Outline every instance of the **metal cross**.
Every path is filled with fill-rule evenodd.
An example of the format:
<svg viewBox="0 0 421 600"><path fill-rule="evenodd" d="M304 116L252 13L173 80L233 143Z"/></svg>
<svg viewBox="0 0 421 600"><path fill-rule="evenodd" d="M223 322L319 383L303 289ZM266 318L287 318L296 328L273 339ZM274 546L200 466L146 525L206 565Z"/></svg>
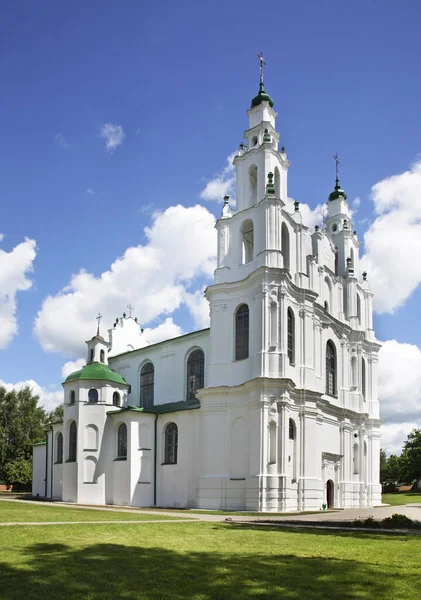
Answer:
<svg viewBox="0 0 421 600"><path fill-rule="evenodd" d="M336 179L340 178L339 177L339 163L340 165L339 156L337 152L333 155L333 157L336 163Z"/></svg>
<svg viewBox="0 0 421 600"><path fill-rule="evenodd" d="M134 310L134 308L131 303L130 301L126 308L129 310L129 316L131 319L132 315L132 311Z"/></svg>
<svg viewBox="0 0 421 600"><path fill-rule="evenodd" d="M100 323L103 317L102 316L100 312L99 312L97 317L96 318L97 322L98 320L97 335L101 334L100 333Z"/></svg>
<svg viewBox="0 0 421 600"><path fill-rule="evenodd" d="M260 84L263 85L264 81L264 66L266 66L266 62L264 60L263 53L261 52L256 56L258 56L260 63Z"/></svg>

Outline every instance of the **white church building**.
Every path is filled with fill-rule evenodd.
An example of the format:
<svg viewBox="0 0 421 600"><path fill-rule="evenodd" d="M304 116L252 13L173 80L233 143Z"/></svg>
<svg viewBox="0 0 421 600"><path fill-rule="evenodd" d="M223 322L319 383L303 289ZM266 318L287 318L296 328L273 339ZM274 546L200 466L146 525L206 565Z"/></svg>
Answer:
<svg viewBox="0 0 421 600"><path fill-rule="evenodd" d="M233 162L236 168L236 209L232 210L227 196L217 223L217 266L212 284L205 290L210 308L210 328L149 346L136 319L129 314L117 319L106 341L98 332L88 343L87 365L67 377L64 386L64 420L48 429L46 443L33 447L33 495L76 503L266 511L318 510L325 506L338 508L371 506L381 504L379 477L380 426L377 384L378 343L372 326L372 295L366 273L360 273L358 241L347 199L337 180L328 200L324 225L310 232L303 221L298 201L292 213L286 209L288 160L284 146L280 148L272 98L264 91L262 74L259 91L248 110L249 126Z"/></svg>

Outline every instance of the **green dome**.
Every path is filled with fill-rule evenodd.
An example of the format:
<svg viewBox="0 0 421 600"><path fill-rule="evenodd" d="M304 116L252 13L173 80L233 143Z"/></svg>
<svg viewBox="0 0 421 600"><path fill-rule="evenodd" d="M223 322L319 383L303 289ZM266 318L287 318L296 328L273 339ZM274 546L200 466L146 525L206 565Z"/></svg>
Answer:
<svg viewBox="0 0 421 600"><path fill-rule="evenodd" d="M259 105L264 101L269 102L269 104L272 108L274 105L274 103L270 96L265 92L262 82L260 85L259 93L252 100L251 104L251 108L252 108Z"/></svg>
<svg viewBox="0 0 421 600"><path fill-rule="evenodd" d="M64 383L77 380L102 380L109 381L127 386L129 385L122 376L111 369L108 365L97 362L91 362L84 366L81 370L71 373L66 379Z"/></svg>
<svg viewBox="0 0 421 600"><path fill-rule="evenodd" d="M329 201L338 200L336 199L342 198L346 200L347 196L343 189L341 189L338 178L337 180L336 178L336 183L334 191L330 193L329 197Z"/></svg>

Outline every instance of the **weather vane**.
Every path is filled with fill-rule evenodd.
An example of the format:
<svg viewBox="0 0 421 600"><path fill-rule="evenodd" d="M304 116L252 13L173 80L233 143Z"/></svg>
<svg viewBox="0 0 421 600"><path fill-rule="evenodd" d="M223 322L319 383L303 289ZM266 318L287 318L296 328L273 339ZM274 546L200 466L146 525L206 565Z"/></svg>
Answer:
<svg viewBox="0 0 421 600"><path fill-rule="evenodd" d="M340 165L339 156L337 152L333 155L333 157L336 163L336 180L340 179L339 178L339 163Z"/></svg>
<svg viewBox="0 0 421 600"><path fill-rule="evenodd" d="M134 308L131 303L130 301L126 308L129 310L129 316L131 319L132 315L132 311L134 310Z"/></svg>
<svg viewBox="0 0 421 600"><path fill-rule="evenodd" d="M256 56L258 56L260 63L260 85L263 86L264 80L264 66L266 66L266 62L264 60L263 53L261 52Z"/></svg>
<svg viewBox="0 0 421 600"><path fill-rule="evenodd" d="M100 312L99 312L97 317L96 318L97 322L98 321L97 334L99 337L100 333L100 323L103 317L102 316Z"/></svg>

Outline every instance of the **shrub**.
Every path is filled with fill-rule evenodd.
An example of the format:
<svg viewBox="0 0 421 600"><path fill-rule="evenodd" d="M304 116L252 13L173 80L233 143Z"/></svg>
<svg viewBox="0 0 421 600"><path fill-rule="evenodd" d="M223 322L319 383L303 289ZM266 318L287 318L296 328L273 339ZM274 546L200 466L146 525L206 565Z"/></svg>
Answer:
<svg viewBox="0 0 421 600"><path fill-rule="evenodd" d="M388 517L382 520L382 526L385 528L416 529L421 528L421 524L417 521L414 521L403 514L399 514L395 513L390 517Z"/></svg>

